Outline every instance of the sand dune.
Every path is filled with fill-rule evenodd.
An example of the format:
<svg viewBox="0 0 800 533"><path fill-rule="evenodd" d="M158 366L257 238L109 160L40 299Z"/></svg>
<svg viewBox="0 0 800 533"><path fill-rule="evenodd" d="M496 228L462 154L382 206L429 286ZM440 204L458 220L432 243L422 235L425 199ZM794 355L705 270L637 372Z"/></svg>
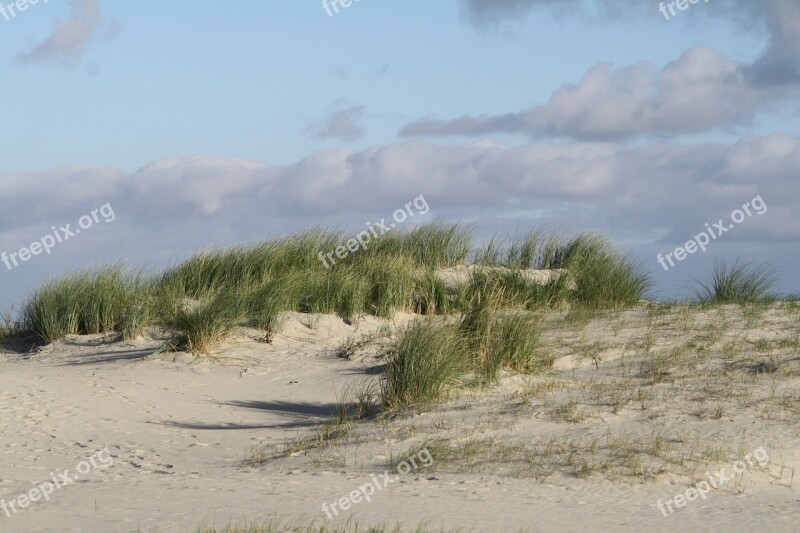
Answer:
<svg viewBox="0 0 800 533"><path fill-rule="evenodd" d="M418 447L429 446L434 464L411 472L334 520L340 522L419 524L484 531L641 531L712 531L795 531L799 510L792 477L798 462L798 312L777 306L753 316L736 308L655 310L647 307L598 314L550 313L544 345L557 356L554 372L530 378L507 376L492 390L470 392L436 406L382 420L352 421L338 438L321 443L314 437L336 409L337 398L354 380L377 379L374 368L382 363L387 334L414 318L400 313L391 321L367 317L350 326L337 317L291 314L272 346L258 342L258 331L243 329L213 358L180 353L154 354L162 342L156 338L123 343L101 336L72 336L29 354L5 344L0 365L3 413L0 424L3 463L0 493L8 501L104 448L110 452L114 464L97 468L26 509L0 518L2 531L194 531L202 525L215 526L277 518L325 520L321 504L339 500ZM769 465L750 468L723 487L664 516L655 503L684 492L696 476L720 468L761 445L769 452ZM647 366L665 354L662 368ZM740 356L733 356L730 343L738 343ZM341 346L356 346L342 357ZM768 360L776 367L756 366Z"/></svg>

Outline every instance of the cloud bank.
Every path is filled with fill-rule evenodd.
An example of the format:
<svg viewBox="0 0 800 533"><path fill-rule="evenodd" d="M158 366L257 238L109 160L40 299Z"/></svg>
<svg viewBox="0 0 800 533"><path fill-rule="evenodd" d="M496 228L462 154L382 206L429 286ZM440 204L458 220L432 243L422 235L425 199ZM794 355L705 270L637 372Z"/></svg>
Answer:
<svg viewBox="0 0 800 533"><path fill-rule="evenodd" d="M685 51L682 55L659 70L647 61L619 68L607 63L600 63L589 70L578 84L564 84L552 94L548 102L525 109L496 115L465 115L452 119L425 118L408 123L399 130L402 136L480 136L498 133L515 133L535 137L560 137L580 140L609 141L629 139L643 136L658 137L731 130L752 125L758 113L775 111L788 101L796 108L800 94L800 3L790 0L773 0L752 3L741 1L715 9L711 4L705 6L711 16L733 17L740 25L758 27L768 35L768 45L751 63L737 62L710 48L698 47ZM463 0L462 5L473 24L491 24L518 17L541 6L576 7L584 3L577 0ZM622 4L615 1L600 2L607 13L618 12ZM636 2L627 5L644 5Z"/></svg>
<svg viewBox="0 0 800 533"><path fill-rule="evenodd" d="M769 206L771 215L738 231L736 237L769 241L800 238L800 188L796 177L800 171L800 138L778 134L747 138L732 144L709 143L687 146L663 142L636 149L608 143L537 143L511 148L486 143L466 146L444 146L421 141L379 146L360 151L342 149L321 151L290 166L272 166L266 163L203 157L175 158L154 162L131 174L109 168L58 169L36 174L0 174L0 196L22 203L27 193L34 207L28 212L2 215L5 239L21 230L67 220L95 204L112 202L120 217L141 228L165 233L190 221L195 225L212 224L222 227L238 227L237 220L265 230L279 224L304 227L323 221L331 223L342 220L344 212L365 218L390 212L409 198L424 194L434 212L454 219L489 210L496 213L524 211L542 223L626 233L650 241L678 238L760 193ZM39 184L35 198L26 185L33 181ZM200 229L195 239L204 239Z"/></svg>

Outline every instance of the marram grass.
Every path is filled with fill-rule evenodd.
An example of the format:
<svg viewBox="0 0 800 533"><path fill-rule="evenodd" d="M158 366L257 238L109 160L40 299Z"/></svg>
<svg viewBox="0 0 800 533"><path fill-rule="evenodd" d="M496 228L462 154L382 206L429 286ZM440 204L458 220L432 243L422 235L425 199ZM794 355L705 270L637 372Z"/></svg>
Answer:
<svg viewBox="0 0 800 533"><path fill-rule="evenodd" d="M411 230L388 233L326 269L319 257L347 240L342 232L316 229L252 245L203 251L162 272L146 276L140 271L130 271L117 265L71 274L45 283L30 295L21 310L21 328L47 343L71 334L116 333L131 340L154 326L171 329L193 350L203 353L216 348L239 324L260 327L267 342L278 330L280 312L336 313L349 323L364 313L389 318L396 310L436 316L467 311L475 294L498 289L503 294L499 307L519 310L563 306L606 308L636 304L649 289L649 280L640 268L601 237L582 235L569 239L557 235L533 232L507 241L496 240L473 251L472 229L458 224L431 223ZM480 274L454 294L436 274L437 270L465 264L469 257L478 265L509 267L503 272ZM524 278L520 268L565 268L569 273L542 287Z"/></svg>
<svg viewBox="0 0 800 533"><path fill-rule="evenodd" d="M752 303L769 301L775 298L772 291L777 279L776 273L768 263L754 265L737 262L730 266L722 262L715 262L710 281L696 281L695 295L701 303Z"/></svg>

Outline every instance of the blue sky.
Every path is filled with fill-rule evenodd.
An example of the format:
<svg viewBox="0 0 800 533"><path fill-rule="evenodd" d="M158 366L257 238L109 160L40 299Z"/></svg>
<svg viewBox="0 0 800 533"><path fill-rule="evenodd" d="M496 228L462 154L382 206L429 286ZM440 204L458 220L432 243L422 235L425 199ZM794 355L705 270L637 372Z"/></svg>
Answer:
<svg viewBox="0 0 800 533"><path fill-rule="evenodd" d="M0 308L19 302L28 289L52 274L110 261L163 265L203 246L232 244L322 224L356 229L424 193L434 218L473 221L482 235L546 226L573 232L591 230L609 233L653 271L661 295L680 295L684 278L703 276L715 258L770 260L782 274L781 290L800 292L797 271L800 123L797 118L800 5L790 0L698 2L666 21L654 1L504 0L360 0L330 18L319 1L168 2L92 0L42 0L7 20L0 16L0 76L4 90L0 136L0 249L11 253L108 202L113 205L118 218L9 271L0 264ZM705 253L693 255L669 272L660 271L654 254L671 250L757 194L761 194L770 212L749 218Z"/></svg>

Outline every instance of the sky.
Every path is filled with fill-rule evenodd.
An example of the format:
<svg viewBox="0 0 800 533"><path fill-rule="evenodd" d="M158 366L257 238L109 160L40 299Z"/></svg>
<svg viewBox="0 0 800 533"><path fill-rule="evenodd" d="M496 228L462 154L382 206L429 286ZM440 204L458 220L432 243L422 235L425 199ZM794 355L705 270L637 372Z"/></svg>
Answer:
<svg viewBox="0 0 800 533"><path fill-rule="evenodd" d="M28 293L49 278L80 269L113 263L154 269L168 266L200 249L247 243L319 226L359 231L422 195L430 209L401 223L406 227L437 220L471 223L478 239L541 228L571 234L588 231L609 235L654 277L653 298L690 297L691 280L707 278L715 261L769 262L779 275L778 291L799 294L800 140L800 2L793 0L709 0L669 2L646 0L248 0L227 4L207 1L0 0L0 254L0 309L18 307Z"/></svg>

